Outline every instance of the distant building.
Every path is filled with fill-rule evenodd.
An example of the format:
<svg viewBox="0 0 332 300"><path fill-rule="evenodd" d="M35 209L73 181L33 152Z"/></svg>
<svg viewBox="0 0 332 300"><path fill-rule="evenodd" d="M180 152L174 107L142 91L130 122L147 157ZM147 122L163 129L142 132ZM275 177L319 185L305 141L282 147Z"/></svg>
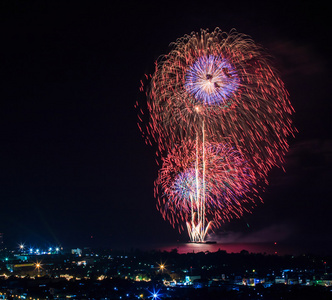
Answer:
<svg viewBox="0 0 332 300"><path fill-rule="evenodd" d="M76 249L72 249L71 252L72 254L80 256L82 255L82 250L78 248Z"/></svg>
<svg viewBox="0 0 332 300"><path fill-rule="evenodd" d="M243 278L243 285L252 286L254 286L258 284L262 284L265 283L265 278L249 277L251 278Z"/></svg>
<svg viewBox="0 0 332 300"><path fill-rule="evenodd" d="M285 279L285 278L280 276L276 276L275 279L275 284L286 284L287 283L287 279Z"/></svg>
<svg viewBox="0 0 332 300"><path fill-rule="evenodd" d="M192 285L195 280L200 280L201 278L201 276L199 275L197 276L186 276L185 279L185 283L188 285Z"/></svg>

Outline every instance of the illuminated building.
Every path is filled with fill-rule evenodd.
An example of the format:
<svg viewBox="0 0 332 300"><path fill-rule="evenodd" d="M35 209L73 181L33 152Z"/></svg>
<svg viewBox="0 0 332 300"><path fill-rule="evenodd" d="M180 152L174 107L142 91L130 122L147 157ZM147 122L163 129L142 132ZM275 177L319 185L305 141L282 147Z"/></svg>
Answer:
<svg viewBox="0 0 332 300"><path fill-rule="evenodd" d="M81 256L82 254L82 250L78 248L76 249L72 249L71 252L73 254L77 254L75 255Z"/></svg>

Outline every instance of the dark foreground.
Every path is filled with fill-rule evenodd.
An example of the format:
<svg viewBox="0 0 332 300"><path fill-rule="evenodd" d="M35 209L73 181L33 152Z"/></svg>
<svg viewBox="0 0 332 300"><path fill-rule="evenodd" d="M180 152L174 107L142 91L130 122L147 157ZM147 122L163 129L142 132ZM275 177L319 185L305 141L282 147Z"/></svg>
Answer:
<svg viewBox="0 0 332 300"><path fill-rule="evenodd" d="M224 251L180 254L175 250L169 252L153 251L142 252L138 250L127 252L116 252L108 250L75 249L74 254L61 252L36 255L11 251L1 252L0 299L184 299L326 299L332 299L332 285L331 256L302 255L296 256L284 256L255 254L245 251L229 254Z"/></svg>

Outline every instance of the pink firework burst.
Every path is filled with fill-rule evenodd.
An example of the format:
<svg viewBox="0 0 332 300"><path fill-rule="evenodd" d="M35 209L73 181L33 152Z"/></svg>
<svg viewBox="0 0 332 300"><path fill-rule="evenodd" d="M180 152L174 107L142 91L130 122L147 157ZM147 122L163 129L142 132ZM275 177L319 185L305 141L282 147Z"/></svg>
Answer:
<svg viewBox="0 0 332 300"><path fill-rule="evenodd" d="M175 144L188 139L195 139L204 123L207 140L221 142L224 138L231 139L232 144L241 152L254 170L264 177L273 166L281 166L288 148L287 137L295 131L292 125L291 117L293 110L288 98L288 94L282 82L272 67L264 51L247 36L233 31L226 33L217 28L213 31L203 30L199 33L194 32L179 39L173 44L170 53L162 57L157 63L147 93L148 98L147 107L149 118L147 125L140 126L141 130L149 143L153 140L157 143L159 154L164 155ZM142 119L143 110L138 118Z"/></svg>
<svg viewBox="0 0 332 300"><path fill-rule="evenodd" d="M183 225L193 217L193 212L197 212L209 221L212 221L212 226L216 226L235 217L240 217L244 211L249 212L254 205L254 199L258 199L257 192L254 186L257 184L255 173L249 166L241 154L227 144L211 143L206 143L205 147L203 148L195 142L188 141L180 145L176 145L163 160L162 168L160 169L158 177L155 183L155 195L158 199L158 208L165 219L169 220L172 225L178 224L180 231L184 229ZM200 209L204 209L204 211L199 212Z"/></svg>

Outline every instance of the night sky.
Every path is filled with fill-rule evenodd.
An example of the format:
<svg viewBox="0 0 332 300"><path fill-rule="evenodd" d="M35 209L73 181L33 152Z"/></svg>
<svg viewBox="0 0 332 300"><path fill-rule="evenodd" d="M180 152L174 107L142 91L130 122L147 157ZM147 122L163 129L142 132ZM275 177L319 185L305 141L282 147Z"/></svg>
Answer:
<svg viewBox="0 0 332 300"><path fill-rule="evenodd" d="M100 246L117 248L122 245L135 246L146 243L187 241L186 233L180 234L164 221L156 208L153 192L153 183L158 171L154 156L154 148L146 146L137 126L137 114L134 105L137 100L144 101L144 94L139 92L140 81L146 73L153 73L155 59L169 51L169 44L185 34L204 28L213 30L216 26L227 32L234 28L249 35L274 57L274 63L290 94L291 101L296 111L294 122L299 131L295 139L289 138L290 148L285 165L286 173L275 168L268 177L270 184L262 195L264 200L251 214L222 227L215 237L225 242L278 242L298 245L305 251L309 249L332 249L331 184L332 139L331 130L331 77L329 9L320 1L266 1L258 2L220 1L180 4L176 2L156 3L119 1L39 1L8 1L0 1L1 70L0 93L0 202L0 232L4 232L4 242L10 247L22 242L39 245L60 244L65 247Z"/></svg>

